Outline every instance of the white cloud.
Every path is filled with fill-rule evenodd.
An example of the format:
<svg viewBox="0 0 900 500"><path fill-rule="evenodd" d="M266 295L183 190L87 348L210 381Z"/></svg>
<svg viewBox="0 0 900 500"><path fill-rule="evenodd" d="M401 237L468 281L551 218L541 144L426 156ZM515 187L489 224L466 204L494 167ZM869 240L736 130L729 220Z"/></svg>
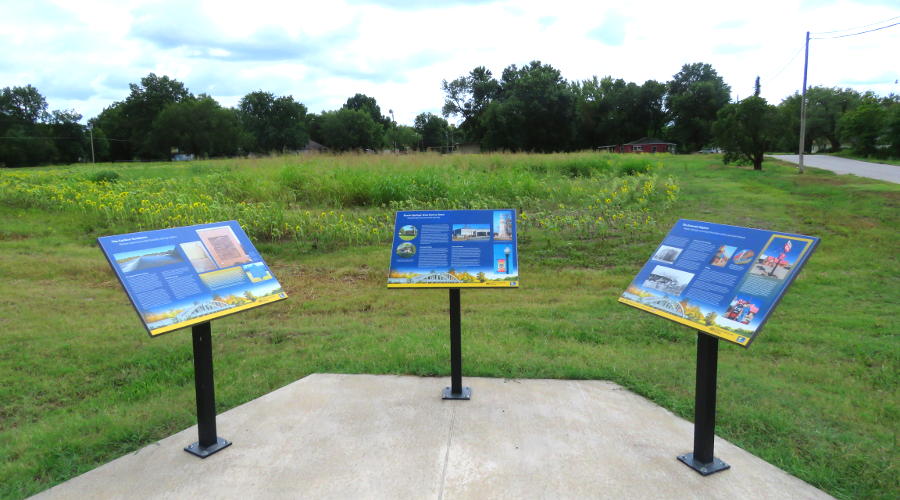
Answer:
<svg viewBox="0 0 900 500"><path fill-rule="evenodd" d="M33 84L46 96L51 108L72 108L89 118L128 94L128 85L153 72L181 80L193 93L208 92L225 105L233 105L246 93L261 89L280 95L291 94L315 112L336 108L357 92L375 97L384 112L392 108L399 123L410 123L418 112L439 112L444 100L439 85L483 65L498 75L510 64L524 65L535 59L554 66L570 81L608 75L639 83L649 79L665 82L686 63L709 62L733 89L734 97L750 95L756 75L761 76L763 96L776 103L801 87L804 31L820 32L862 25L900 15L897 2L836 0L832 1L762 0L736 14L721 2L705 0L688 4L659 0L635 2L612 10L595 1L496 0L431 2L391 0L339 0L315 3L262 0L253 1L89 0L58 2L10 2L0 22L0 86ZM899 92L894 51L900 44L900 27L855 37L810 42L809 85L845 86L882 93Z"/></svg>
<svg viewBox="0 0 900 500"><path fill-rule="evenodd" d="M610 46L621 46L625 40L626 30L629 19L615 11L610 11L605 15L601 24L596 28L588 32L588 36Z"/></svg>

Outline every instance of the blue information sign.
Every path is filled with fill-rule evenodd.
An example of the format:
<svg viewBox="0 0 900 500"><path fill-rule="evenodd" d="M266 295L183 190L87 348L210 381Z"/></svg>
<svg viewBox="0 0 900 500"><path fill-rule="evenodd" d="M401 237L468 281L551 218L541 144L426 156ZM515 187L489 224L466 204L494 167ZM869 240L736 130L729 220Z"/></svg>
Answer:
<svg viewBox="0 0 900 500"><path fill-rule="evenodd" d="M787 289L820 240L814 237L682 219L678 221L621 297L619 301L746 347L752 342Z"/></svg>
<svg viewBox="0 0 900 500"><path fill-rule="evenodd" d="M98 238L99 244L151 336L154 336L283 299L287 297L279 283L236 221L223 222L103 237Z"/></svg>
<svg viewBox="0 0 900 500"><path fill-rule="evenodd" d="M401 211L396 214L394 235L391 253L391 264L387 287L392 288L415 288L518 287L518 259L516 233L516 214L514 209L488 210Z"/></svg>

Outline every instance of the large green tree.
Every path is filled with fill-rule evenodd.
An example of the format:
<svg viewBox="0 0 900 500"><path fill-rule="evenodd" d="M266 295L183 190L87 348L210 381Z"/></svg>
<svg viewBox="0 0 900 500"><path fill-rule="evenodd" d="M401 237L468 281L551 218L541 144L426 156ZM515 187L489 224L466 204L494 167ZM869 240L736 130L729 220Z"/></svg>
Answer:
<svg viewBox="0 0 900 500"><path fill-rule="evenodd" d="M152 73L141 79L139 84L129 84L130 94L124 101L117 102L105 109L96 119L96 125L104 131L111 142L111 155L113 160L128 160L136 158L162 159L168 157L169 151L158 147L152 140L152 126L158 115L168 106L192 97L183 83L171 78Z"/></svg>
<svg viewBox="0 0 900 500"><path fill-rule="evenodd" d="M501 89L497 97L485 108L481 121L485 131L482 143L487 149L505 149L513 151L527 151L548 152L570 150L574 143L575 121L575 95L558 70L539 61L533 61L522 68L512 65L504 69L500 83Z"/></svg>
<svg viewBox="0 0 900 500"><path fill-rule="evenodd" d="M780 121L783 127L783 133L777 140L776 144L772 149L780 151L797 151L799 146L800 112L800 95L795 93L781 101L777 106ZM805 134L805 140L804 151L809 151L812 143L812 138L809 134Z"/></svg>
<svg viewBox="0 0 900 500"><path fill-rule="evenodd" d="M34 86L28 85L24 87L6 87L0 90L0 164L7 166L24 166L51 163L57 161L59 157L56 140L53 135L51 122L52 114L48 113L46 100Z"/></svg>
<svg viewBox="0 0 900 500"><path fill-rule="evenodd" d="M34 87L29 84L24 87L4 87L0 93L0 113L17 122L34 124L47 121L49 114L47 110L48 106L44 96Z"/></svg>
<svg viewBox="0 0 900 500"><path fill-rule="evenodd" d="M234 110L222 108L212 97L203 94L166 107L157 117L153 124L151 134L156 150L176 150L181 153L191 154L201 157L235 155L238 151L241 133L239 120Z"/></svg>
<svg viewBox="0 0 900 500"><path fill-rule="evenodd" d="M666 123L666 115L663 104L666 88L663 84L650 79L640 86L607 76L602 79L594 78L570 85L576 97L577 148L593 148L599 146L618 144L648 136L660 136Z"/></svg>
<svg viewBox="0 0 900 500"><path fill-rule="evenodd" d="M641 125L646 136L660 136L662 133L668 120L668 117L665 106L665 98L667 90L666 84L653 80L647 80L641 85L635 107L635 119L637 127Z"/></svg>
<svg viewBox="0 0 900 500"><path fill-rule="evenodd" d="M394 124L386 130L384 136L384 145L398 151L408 151L417 148L420 143L422 138L415 128L408 126Z"/></svg>
<svg viewBox="0 0 900 500"><path fill-rule="evenodd" d="M712 124L716 121L718 111L729 102L731 89L709 64L702 63L684 64L679 73L675 74L672 80L667 83L666 105L671 121L669 136L677 145L678 151L689 152L697 151L712 141Z"/></svg>
<svg viewBox="0 0 900 500"><path fill-rule="evenodd" d="M806 127L806 134L810 136L813 142L819 142L827 145L831 151L839 151L841 147L841 140L839 126L841 117L846 113L856 108L861 102L863 96L858 92L852 89L847 89L820 87L813 87L807 90Z"/></svg>
<svg viewBox="0 0 900 500"><path fill-rule="evenodd" d="M878 141L884 128L885 120L887 118L885 109L877 102L873 100L868 100L853 109L843 114L839 120L838 127L841 137L852 143L853 151L859 155L868 156L874 156L877 152Z"/></svg>
<svg viewBox="0 0 900 500"><path fill-rule="evenodd" d="M132 129L129 124L124 109L124 102L116 102L102 110L99 115L89 121L94 128L95 141L99 131L102 131L102 135L106 141L108 148L107 154L102 160L132 160L136 154L136 149L130 138Z"/></svg>
<svg viewBox="0 0 900 500"><path fill-rule="evenodd" d="M838 125L842 115L858 106L863 96L855 90L815 86L807 89L806 125L804 151L811 152L814 146L838 152L841 148L841 139ZM801 96L798 91L784 99L778 106L782 119L786 123L785 134L779 142L778 149L793 151L799 147L799 137L801 106Z"/></svg>
<svg viewBox="0 0 900 500"><path fill-rule="evenodd" d="M424 149L445 146L449 146L449 131L450 131L448 122L442 118L429 112L418 114L414 120L414 129L421 138L421 148Z"/></svg>
<svg viewBox="0 0 900 500"><path fill-rule="evenodd" d="M74 163L85 159L90 160L90 144L84 126L79 123L83 116L72 110L55 110L50 114L49 129L56 147L56 157L53 162L62 163Z"/></svg>
<svg viewBox="0 0 900 500"><path fill-rule="evenodd" d="M468 141L480 142L486 133L481 120L487 107L500 93L500 82L493 78L492 72L481 65L475 68L467 75L458 78L450 82L442 80L442 89L445 94L445 100L442 110L443 117L457 116L462 118L461 129Z"/></svg>
<svg viewBox="0 0 900 500"><path fill-rule="evenodd" d="M364 150L364 149L375 150L381 148L383 137L383 130L380 124L374 121L368 112L343 108L336 111L323 112L318 119L318 124L323 144L332 150L337 151Z"/></svg>
<svg viewBox="0 0 900 500"><path fill-rule="evenodd" d="M761 170L764 154L772 149L781 133L779 114L776 107L768 104L766 100L755 94L737 103L728 104L719 110L713 129L716 144L723 148L725 152L724 159L725 163L747 163L752 164L755 170Z"/></svg>
<svg viewBox="0 0 900 500"><path fill-rule="evenodd" d="M886 141L890 148L890 153L895 157L900 158L900 101L891 103L888 107L885 118L886 130L885 128Z"/></svg>
<svg viewBox="0 0 900 500"><path fill-rule="evenodd" d="M276 97L272 93L261 91L255 91L244 96L239 103L239 115L241 123L249 137L248 150L264 153L289 149L301 149L306 146L310 138L307 128L307 110L304 105L295 101L291 95Z"/></svg>
<svg viewBox="0 0 900 500"><path fill-rule="evenodd" d="M357 92L352 98L351 96L341 108L346 109L362 111L368 114L372 119L375 122L386 128L390 126L392 122L390 118L381 114L381 110L375 98Z"/></svg>
<svg viewBox="0 0 900 500"><path fill-rule="evenodd" d="M86 158L91 158L87 155L92 155L97 162L109 161L111 159L110 148L110 142L102 128L96 125L96 118L88 120L87 143L85 150Z"/></svg>

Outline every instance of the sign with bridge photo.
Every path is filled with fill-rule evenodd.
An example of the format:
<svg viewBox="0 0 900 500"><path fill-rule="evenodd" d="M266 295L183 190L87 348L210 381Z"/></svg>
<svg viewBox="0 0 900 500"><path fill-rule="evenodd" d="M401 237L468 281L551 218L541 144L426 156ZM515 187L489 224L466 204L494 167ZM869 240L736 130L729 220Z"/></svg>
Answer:
<svg viewBox="0 0 900 500"><path fill-rule="evenodd" d="M154 336L283 299L287 297L279 283L236 221L223 222L102 237L98 241L106 257L151 336Z"/></svg>
<svg viewBox="0 0 900 500"><path fill-rule="evenodd" d="M681 219L674 226L618 301L653 313L737 344L747 347L761 330L767 319L820 240L815 237Z"/></svg>
<svg viewBox="0 0 900 500"><path fill-rule="evenodd" d="M401 211L396 214L394 235L391 253L391 262L387 287L392 288L413 288L518 287L518 261L516 231L516 214L514 209L487 210Z"/></svg>

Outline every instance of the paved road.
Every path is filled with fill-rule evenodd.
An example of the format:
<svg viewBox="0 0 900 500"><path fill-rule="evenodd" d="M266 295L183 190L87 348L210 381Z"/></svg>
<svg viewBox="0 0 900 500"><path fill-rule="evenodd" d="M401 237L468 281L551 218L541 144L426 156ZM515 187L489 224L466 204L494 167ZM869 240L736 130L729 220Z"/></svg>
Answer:
<svg viewBox="0 0 900 500"><path fill-rule="evenodd" d="M849 174L896 183L900 183L900 166L872 163L825 155L804 155L804 165L807 166L825 169L841 174ZM799 163L799 155L769 155L770 157L796 164Z"/></svg>

